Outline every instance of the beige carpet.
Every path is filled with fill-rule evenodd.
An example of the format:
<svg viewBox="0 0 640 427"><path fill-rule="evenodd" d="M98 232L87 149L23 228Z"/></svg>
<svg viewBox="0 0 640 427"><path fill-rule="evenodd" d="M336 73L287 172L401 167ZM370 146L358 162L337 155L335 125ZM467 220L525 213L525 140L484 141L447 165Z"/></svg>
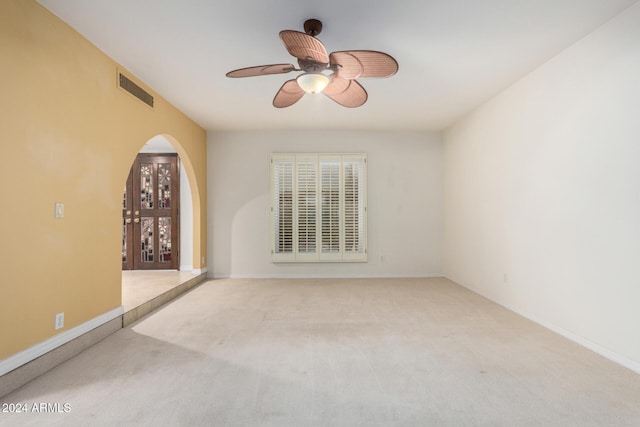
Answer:
<svg viewBox="0 0 640 427"><path fill-rule="evenodd" d="M0 425L28 426L411 426L640 426L640 376L552 333L445 279L410 279L364 280L219 280L206 282L153 314L124 329L3 399L3 404L26 404L29 413L0 414ZM59 412L33 413L33 407L42 403Z"/></svg>

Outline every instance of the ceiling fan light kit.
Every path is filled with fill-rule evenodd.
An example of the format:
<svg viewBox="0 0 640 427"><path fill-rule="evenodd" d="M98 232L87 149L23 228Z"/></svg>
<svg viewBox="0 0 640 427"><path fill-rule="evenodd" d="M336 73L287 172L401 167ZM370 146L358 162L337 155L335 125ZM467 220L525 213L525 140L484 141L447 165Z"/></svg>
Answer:
<svg viewBox="0 0 640 427"><path fill-rule="evenodd" d="M321 93L327 86L331 82L331 78L325 74L319 73L305 73L300 75L295 79L298 84L306 93L313 94Z"/></svg>
<svg viewBox="0 0 640 427"><path fill-rule="evenodd" d="M398 71L398 65L395 59L386 53L368 50L339 51L329 54L323 44L314 37L322 31L322 24L319 20L309 19L304 24L305 33L292 30L281 31L280 36L288 52L298 60L299 69L291 64L274 64L250 67L230 71L226 75L233 78L280 74L296 71L305 72L296 78L285 82L275 96L273 102L274 107L283 108L294 104L306 93L312 94L323 93L337 103L345 107L354 108L363 105L368 99L367 91L355 80L362 77L390 77Z"/></svg>

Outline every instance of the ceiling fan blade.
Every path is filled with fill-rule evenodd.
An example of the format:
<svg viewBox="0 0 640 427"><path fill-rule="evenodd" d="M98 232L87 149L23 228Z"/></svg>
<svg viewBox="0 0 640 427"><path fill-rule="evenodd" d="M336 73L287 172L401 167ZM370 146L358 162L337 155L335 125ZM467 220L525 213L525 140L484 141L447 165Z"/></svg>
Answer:
<svg viewBox="0 0 640 427"><path fill-rule="evenodd" d="M330 53L330 64L338 64L342 67L336 71L341 78L350 80L362 77L390 77L398 71L398 62L392 57L384 52L365 50L357 50L353 51L342 51Z"/></svg>
<svg viewBox="0 0 640 427"><path fill-rule="evenodd" d="M297 102L305 93L300 87L295 79L293 79L285 82L280 89L276 95L273 100L273 106L277 108L282 108L290 106Z"/></svg>
<svg viewBox="0 0 640 427"><path fill-rule="evenodd" d="M337 103L346 107L353 108L362 106L368 100L368 95L365 89L355 80L347 80L334 75L332 82L326 87L323 93Z"/></svg>
<svg viewBox="0 0 640 427"><path fill-rule="evenodd" d="M266 65L250 67L235 70L231 71L226 74L227 77L237 78L242 77L250 77L264 75L280 74L287 73L296 69L292 64L272 64L270 65Z"/></svg>
<svg viewBox="0 0 640 427"><path fill-rule="evenodd" d="M284 30L279 33L282 40L289 53L296 58L304 60L312 59L314 61L325 64L329 62L329 57L325 47L319 40L307 34L292 30Z"/></svg>

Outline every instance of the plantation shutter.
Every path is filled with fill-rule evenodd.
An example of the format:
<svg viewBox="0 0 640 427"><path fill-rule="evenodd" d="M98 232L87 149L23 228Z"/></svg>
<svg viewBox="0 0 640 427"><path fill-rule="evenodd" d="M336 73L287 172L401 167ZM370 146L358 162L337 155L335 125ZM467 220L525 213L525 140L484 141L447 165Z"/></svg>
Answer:
<svg viewBox="0 0 640 427"><path fill-rule="evenodd" d="M318 183L317 170L317 160L315 156L307 157L298 156L296 160L297 190L297 210L296 214L297 222L297 260L307 258L311 260L317 258L317 187Z"/></svg>
<svg viewBox="0 0 640 427"><path fill-rule="evenodd" d="M271 181L273 185L272 190L272 221L274 233L273 252L274 260L294 260L294 242L293 237L294 233L293 200L293 167L295 159L293 156L285 156L280 158L272 159L272 177Z"/></svg>
<svg viewBox="0 0 640 427"><path fill-rule="evenodd" d="M340 157L336 156L324 156L320 158L321 180L320 186L321 190L321 219L322 223L321 234L322 247L321 258L327 260L340 258Z"/></svg>
<svg viewBox="0 0 640 427"><path fill-rule="evenodd" d="M343 234L344 238L344 259L357 259L361 258L365 251L366 225L365 221L366 213L364 187L363 183L364 181L366 161L361 158L356 157L352 158L345 158L343 162L344 190L344 230Z"/></svg>
<svg viewBox="0 0 640 427"><path fill-rule="evenodd" d="M271 154L272 232L272 258L274 262L315 262L366 261L366 216L366 154Z"/></svg>

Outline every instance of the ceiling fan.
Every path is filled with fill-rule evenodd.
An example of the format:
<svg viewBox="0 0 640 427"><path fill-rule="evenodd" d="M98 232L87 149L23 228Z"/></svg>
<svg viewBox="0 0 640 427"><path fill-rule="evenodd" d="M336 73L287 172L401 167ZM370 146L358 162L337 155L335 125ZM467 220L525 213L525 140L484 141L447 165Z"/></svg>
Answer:
<svg viewBox="0 0 640 427"><path fill-rule="evenodd" d="M395 59L386 53L368 50L337 51L329 54L321 41L314 37L322 31L322 23L316 19L310 19L304 22L305 33L292 30L283 30L279 34L288 52L298 60L299 69L291 64L276 64L248 67L228 72L225 76L235 78L288 73L292 71L304 71L297 78L286 81L274 97L273 102L274 107L281 108L293 105L306 93L323 93L337 103L343 106L353 108L362 106L368 99L367 91L355 80L362 77L390 77L398 71L398 65Z"/></svg>

